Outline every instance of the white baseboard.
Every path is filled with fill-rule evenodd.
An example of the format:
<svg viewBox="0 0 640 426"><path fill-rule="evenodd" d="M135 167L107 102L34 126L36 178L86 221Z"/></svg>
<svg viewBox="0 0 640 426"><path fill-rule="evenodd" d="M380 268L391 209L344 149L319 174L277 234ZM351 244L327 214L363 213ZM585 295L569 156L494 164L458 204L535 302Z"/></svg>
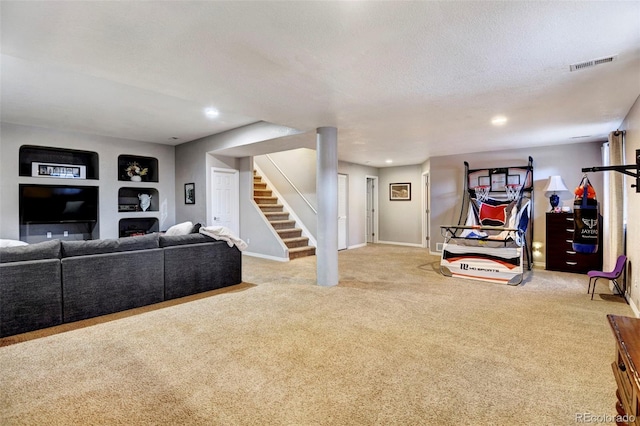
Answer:
<svg viewBox="0 0 640 426"><path fill-rule="evenodd" d="M378 243L381 244L386 244L395 245L406 246L413 247L422 248L424 247L420 244L414 243L394 242L388 241L380 241L379 239Z"/></svg>
<svg viewBox="0 0 640 426"><path fill-rule="evenodd" d="M640 317L640 311L634 301L627 295L629 303L629 305L634 313L634 314L636 317Z"/></svg>
<svg viewBox="0 0 640 426"><path fill-rule="evenodd" d="M353 249L365 247L367 246L367 242L359 244L348 246L347 249Z"/></svg>
<svg viewBox="0 0 640 426"><path fill-rule="evenodd" d="M247 255L247 256L260 258L282 262L288 262L289 258L278 257L274 256L266 255L258 253L248 252L244 251L243 250L242 255Z"/></svg>

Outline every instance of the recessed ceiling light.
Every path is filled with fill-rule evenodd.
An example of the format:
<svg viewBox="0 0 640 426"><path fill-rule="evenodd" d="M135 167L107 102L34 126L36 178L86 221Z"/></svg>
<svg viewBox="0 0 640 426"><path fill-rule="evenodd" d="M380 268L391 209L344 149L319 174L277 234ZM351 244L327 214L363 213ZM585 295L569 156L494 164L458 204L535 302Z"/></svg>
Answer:
<svg viewBox="0 0 640 426"><path fill-rule="evenodd" d="M208 108L206 109L205 110L205 116L210 119L211 119L215 118L219 116L219 111L214 108Z"/></svg>
<svg viewBox="0 0 640 426"><path fill-rule="evenodd" d="M496 126L501 126L507 123L507 118L503 116L495 116L491 121L492 124Z"/></svg>
<svg viewBox="0 0 640 426"><path fill-rule="evenodd" d="M389 159L388 159L384 162L388 164L389 164L393 162L393 160Z"/></svg>

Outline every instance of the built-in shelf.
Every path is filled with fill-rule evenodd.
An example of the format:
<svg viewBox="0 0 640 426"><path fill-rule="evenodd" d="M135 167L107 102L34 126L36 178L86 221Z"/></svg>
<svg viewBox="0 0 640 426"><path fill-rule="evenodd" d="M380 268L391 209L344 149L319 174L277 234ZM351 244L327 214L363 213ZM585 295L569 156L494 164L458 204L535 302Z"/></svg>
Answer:
<svg viewBox="0 0 640 426"><path fill-rule="evenodd" d="M99 178L99 161L97 152L29 145L22 145L19 151L19 176L31 176L53 178L86 179L91 179L95 180Z"/></svg>
<svg viewBox="0 0 640 426"><path fill-rule="evenodd" d="M159 231L159 223L158 218L146 217L144 218L124 218L119 221L119 237L125 237L143 235Z"/></svg>
<svg viewBox="0 0 640 426"><path fill-rule="evenodd" d="M132 181L130 176L127 173L127 168L131 165L135 163L142 169L146 169L146 175L140 176L141 182L158 182L159 180L158 160L156 158L133 155L123 155L118 156L118 179L121 181Z"/></svg>
<svg viewBox="0 0 640 426"><path fill-rule="evenodd" d="M144 211L141 205L140 195L145 194L151 196L149 208L145 211L159 211L159 192L154 188L130 187L121 187L118 191L118 212L142 212Z"/></svg>

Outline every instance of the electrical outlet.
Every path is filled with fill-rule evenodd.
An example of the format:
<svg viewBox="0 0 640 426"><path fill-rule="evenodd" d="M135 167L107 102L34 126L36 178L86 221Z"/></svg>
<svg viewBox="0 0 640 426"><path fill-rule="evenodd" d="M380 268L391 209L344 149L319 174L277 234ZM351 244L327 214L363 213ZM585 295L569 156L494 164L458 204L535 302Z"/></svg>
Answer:
<svg viewBox="0 0 640 426"><path fill-rule="evenodd" d="M52 234L51 232L47 232L46 234L46 238L52 238Z"/></svg>
<svg viewBox="0 0 640 426"><path fill-rule="evenodd" d="M69 235L68 231L64 231L63 234L64 237L68 237Z"/></svg>
<svg viewBox="0 0 640 426"><path fill-rule="evenodd" d="M246 241L247 244L250 244L250 240L251 241L249 237Z"/></svg>

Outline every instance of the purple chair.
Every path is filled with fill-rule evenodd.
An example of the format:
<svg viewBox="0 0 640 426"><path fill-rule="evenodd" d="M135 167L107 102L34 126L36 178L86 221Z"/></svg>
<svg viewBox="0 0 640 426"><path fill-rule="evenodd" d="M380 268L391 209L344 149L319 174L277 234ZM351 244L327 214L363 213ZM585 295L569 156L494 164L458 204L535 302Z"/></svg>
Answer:
<svg viewBox="0 0 640 426"><path fill-rule="evenodd" d="M591 292L591 299L593 300L595 289L596 283L599 278L604 278L609 280L613 282L615 287L620 294L624 296L623 292L619 286L617 280L621 275L624 269L627 258L625 255L620 255L617 259L615 267L613 271L609 272L597 271L593 270L588 272L587 274L589 278L589 286L587 292L588 295L593 279L593 288Z"/></svg>

